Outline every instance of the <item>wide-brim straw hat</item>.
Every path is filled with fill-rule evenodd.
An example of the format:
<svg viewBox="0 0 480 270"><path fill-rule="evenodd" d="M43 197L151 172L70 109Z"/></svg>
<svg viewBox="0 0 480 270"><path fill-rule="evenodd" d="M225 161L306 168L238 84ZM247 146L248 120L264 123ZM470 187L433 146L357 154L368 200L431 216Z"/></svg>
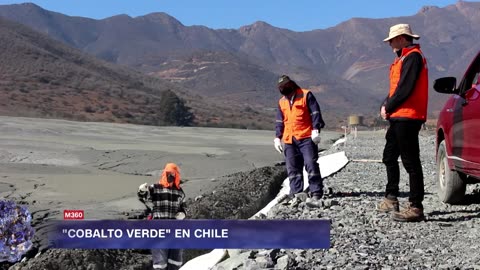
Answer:
<svg viewBox="0 0 480 270"><path fill-rule="evenodd" d="M419 39L420 37L419 35L413 34L413 33L409 24L398 24L391 27L390 26L389 36L382 41L386 42L398 36L403 35L407 35L412 37L415 39Z"/></svg>

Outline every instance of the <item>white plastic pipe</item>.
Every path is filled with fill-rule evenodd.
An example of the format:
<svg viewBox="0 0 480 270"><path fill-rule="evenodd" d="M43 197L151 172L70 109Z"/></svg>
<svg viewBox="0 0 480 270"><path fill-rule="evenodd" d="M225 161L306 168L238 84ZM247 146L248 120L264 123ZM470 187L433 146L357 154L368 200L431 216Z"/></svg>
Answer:
<svg viewBox="0 0 480 270"><path fill-rule="evenodd" d="M210 253L204 254L185 263L179 270L210 270L225 257L229 252L225 249L213 249ZM348 163L348 159L343 151L328 155L319 157L318 161L322 177L327 177L343 168ZM277 204L279 199L281 199L284 195L288 195L290 191L289 179L287 178L282 182L282 187L276 197L251 218L262 214L267 215L271 208ZM304 180L304 188L308 188L308 180L307 173L304 168L303 174Z"/></svg>

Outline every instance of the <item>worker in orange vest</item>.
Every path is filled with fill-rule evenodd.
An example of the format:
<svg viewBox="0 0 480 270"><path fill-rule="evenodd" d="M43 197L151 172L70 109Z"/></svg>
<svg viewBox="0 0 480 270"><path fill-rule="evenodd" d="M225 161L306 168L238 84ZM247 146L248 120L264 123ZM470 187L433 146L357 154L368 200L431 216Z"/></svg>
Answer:
<svg viewBox="0 0 480 270"><path fill-rule="evenodd" d="M278 103L278 107L276 117L276 136L274 140L275 149L280 153L285 155L287 171L290 184L290 199L294 199L306 197L301 194L304 194L303 167L305 166L308 176L309 187L308 200L319 201L323 195L323 180L321 176L318 161L318 145L321 141L320 134L320 130L325 126L319 105L312 92L300 88L295 81L291 80L288 76L282 75L278 82L278 89L282 95Z"/></svg>
<svg viewBox="0 0 480 270"><path fill-rule="evenodd" d="M412 40L421 38L412 32L409 24L398 24L391 27L388 37L383 41L389 43L396 57L390 68L390 86L389 93L380 110L380 114L384 119L389 120L390 126L386 134L386 142L383 154L383 162L386 166L387 176L387 181L385 197L376 209L382 212L392 212L393 219L397 221L420 221L424 219L424 215L422 202L424 198L424 178L420 159L419 138L419 131L426 120L428 99L428 71L426 59L418 44L414 44ZM402 164L409 175L409 184L410 190L408 206L400 212L398 199L400 175L398 160L401 156Z"/></svg>

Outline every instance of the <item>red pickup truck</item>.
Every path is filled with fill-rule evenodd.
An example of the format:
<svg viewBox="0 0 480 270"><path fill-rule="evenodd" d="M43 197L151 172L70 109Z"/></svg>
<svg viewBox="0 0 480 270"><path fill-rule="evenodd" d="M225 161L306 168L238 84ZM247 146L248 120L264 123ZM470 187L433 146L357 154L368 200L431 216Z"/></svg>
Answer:
<svg viewBox="0 0 480 270"><path fill-rule="evenodd" d="M455 77L446 77L435 80L433 88L439 93L452 94L445 104L439 115L436 131L437 169L438 193L441 201L452 204L460 203L464 197L467 183L480 183L480 51L471 63L458 86Z"/></svg>

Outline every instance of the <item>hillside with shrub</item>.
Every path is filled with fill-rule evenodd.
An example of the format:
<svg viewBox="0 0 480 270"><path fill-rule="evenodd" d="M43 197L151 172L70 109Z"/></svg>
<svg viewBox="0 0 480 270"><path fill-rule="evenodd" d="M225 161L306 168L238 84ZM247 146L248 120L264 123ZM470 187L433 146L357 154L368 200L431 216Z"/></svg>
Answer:
<svg viewBox="0 0 480 270"><path fill-rule="evenodd" d="M232 106L221 106L222 104L189 94L186 90L162 79L152 77L125 67L103 61L61 43L18 23L0 19L0 114L12 116L45 117L85 121L99 121L156 125L187 125L251 128L271 128L271 118L251 109Z"/></svg>

